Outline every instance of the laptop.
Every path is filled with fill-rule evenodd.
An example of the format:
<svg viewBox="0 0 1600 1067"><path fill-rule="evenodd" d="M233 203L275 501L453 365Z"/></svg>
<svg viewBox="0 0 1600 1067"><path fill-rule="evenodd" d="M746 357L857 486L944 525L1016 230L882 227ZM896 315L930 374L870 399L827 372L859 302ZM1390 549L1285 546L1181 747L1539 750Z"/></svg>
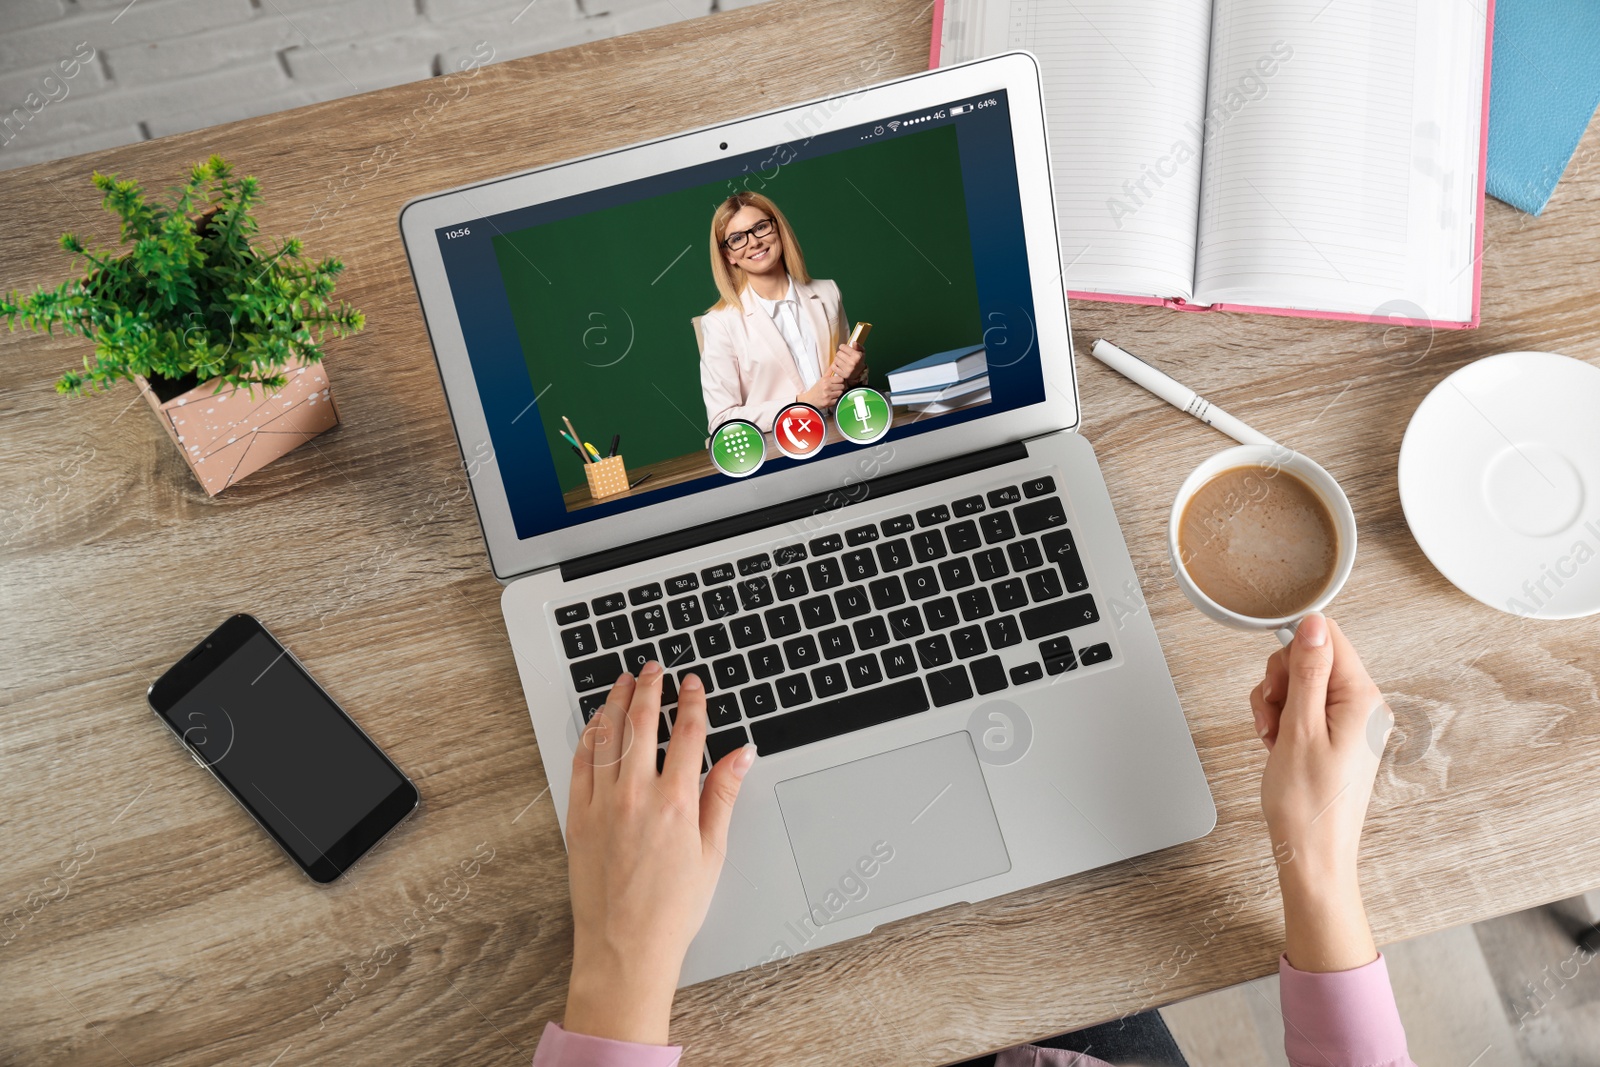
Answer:
<svg viewBox="0 0 1600 1067"><path fill-rule="evenodd" d="M1216 811L1092 448L1082 436L1036 60L1012 52L419 199L406 205L399 221L495 575L541 758L563 828L577 735L619 673L658 659L668 674L656 744L658 763L673 729L678 686L690 671L704 679L711 725L703 767L751 740L760 752L743 785L715 898L681 972L684 985L867 934L882 924L956 903L984 900L1206 835ZM872 323L856 364L836 362L860 322ZM790 279L759 273L774 249Z"/></svg>

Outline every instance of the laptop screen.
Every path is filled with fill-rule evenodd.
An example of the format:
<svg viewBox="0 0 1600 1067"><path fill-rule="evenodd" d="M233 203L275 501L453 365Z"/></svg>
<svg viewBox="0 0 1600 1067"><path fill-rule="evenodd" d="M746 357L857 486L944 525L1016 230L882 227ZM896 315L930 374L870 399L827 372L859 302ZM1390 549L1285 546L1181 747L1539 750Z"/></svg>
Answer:
<svg viewBox="0 0 1600 1067"><path fill-rule="evenodd" d="M1038 403L1044 393L1006 92L997 92L814 136L801 127L785 144L441 228L436 234L518 538L524 539L747 478L777 478L818 456L892 448L896 440Z"/></svg>

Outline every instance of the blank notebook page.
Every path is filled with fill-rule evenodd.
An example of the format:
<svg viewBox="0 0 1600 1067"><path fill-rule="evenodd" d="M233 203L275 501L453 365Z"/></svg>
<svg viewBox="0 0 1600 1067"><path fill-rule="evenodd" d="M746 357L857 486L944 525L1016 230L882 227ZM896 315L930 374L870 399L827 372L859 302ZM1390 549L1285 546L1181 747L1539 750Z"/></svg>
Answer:
<svg viewBox="0 0 1600 1067"><path fill-rule="evenodd" d="M1486 13L1464 0L1216 0L1207 113L1218 129L1205 154L1195 278L1196 301L1462 321L1470 319ZM1260 62L1264 55L1278 59L1269 77Z"/></svg>
<svg viewBox="0 0 1600 1067"><path fill-rule="evenodd" d="M988 3L948 3L940 62L950 63L1020 47L1038 55L1044 74L1047 124L1066 289L1135 295L1191 297L1201 168L1196 133L1204 101L1210 21L1210 5L1189 0L1077 0L1058 3L993 0ZM1186 142L1189 154L1175 149Z"/></svg>

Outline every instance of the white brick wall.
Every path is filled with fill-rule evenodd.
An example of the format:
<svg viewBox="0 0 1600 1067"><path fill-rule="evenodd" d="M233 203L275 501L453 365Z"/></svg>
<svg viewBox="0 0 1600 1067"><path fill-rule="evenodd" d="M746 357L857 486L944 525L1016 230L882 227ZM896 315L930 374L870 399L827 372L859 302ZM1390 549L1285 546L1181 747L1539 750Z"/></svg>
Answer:
<svg viewBox="0 0 1600 1067"><path fill-rule="evenodd" d="M0 169L121 145L426 78L471 63L487 41L500 61L678 21L757 0L397 0L41 0L0 0Z"/></svg>

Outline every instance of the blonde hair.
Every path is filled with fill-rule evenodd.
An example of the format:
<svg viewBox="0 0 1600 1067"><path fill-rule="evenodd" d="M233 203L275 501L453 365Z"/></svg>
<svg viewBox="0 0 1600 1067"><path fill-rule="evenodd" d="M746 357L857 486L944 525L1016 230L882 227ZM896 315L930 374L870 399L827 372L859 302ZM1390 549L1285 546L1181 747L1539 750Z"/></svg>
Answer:
<svg viewBox="0 0 1600 1067"><path fill-rule="evenodd" d="M803 255L797 238L788 220L773 201L760 193L746 190L733 194L720 204L713 215L710 232L710 249L712 272L719 294L719 300L710 310L742 306L741 294L748 284L746 271L727 262L722 244L732 218L744 207L753 207L766 213L776 225L783 247L783 258L788 274L797 283L806 283L811 280L806 271Z"/></svg>

